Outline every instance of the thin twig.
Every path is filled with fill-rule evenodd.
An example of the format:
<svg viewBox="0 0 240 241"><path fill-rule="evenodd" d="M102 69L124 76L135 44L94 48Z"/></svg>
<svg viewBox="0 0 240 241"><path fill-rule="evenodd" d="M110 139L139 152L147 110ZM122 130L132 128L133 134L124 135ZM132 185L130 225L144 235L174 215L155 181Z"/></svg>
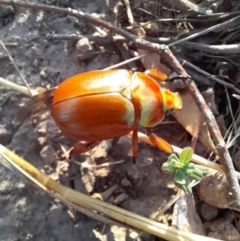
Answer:
<svg viewBox="0 0 240 241"><path fill-rule="evenodd" d="M190 49L193 49L201 51L205 51L210 53L227 55L228 54L239 54L240 52L240 44L231 44L215 45L211 45L199 43L195 43L189 42L188 41L181 44L181 45L186 47Z"/></svg>
<svg viewBox="0 0 240 241"><path fill-rule="evenodd" d="M108 67L103 70L106 70L115 69L120 67L126 64L130 64L129 63L140 59L141 58L142 58L148 55L149 54L144 54L137 56L130 59L128 59L122 62Z"/></svg>
<svg viewBox="0 0 240 241"><path fill-rule="evenodd" d="M201 74L197 72L197 71L190 68L186 65L185 64L185 68L188 74L194 79L197 84L205 84L210 87L213 87L215 84L216 83L211 80L207 78Z"/></svg>
<svg viewBox="0 0 240 241"><path fill-rule="evenodd" d="M215 25L206 29L202 31L200 31L196 33L192 34L187 37L176 41L170 44L169 43L169 47L171 47L178 44L182 43L194 38L198 37L202 35L204 35L212 31L214 31L219 30L217 31L223 30L229 25L240 19L240 16L236 16L238 17L235 17L222 23Z"/></svg>
<svg viewBox="0 0 240 241"><path fill-rule="evenodd" d="M14 42L9 42L5 43L7 42L2 43L6 46L4 47L14 47L18 46L18 43Z"/></svg>
<svg viewBox="0 0 240 241"><path fill-rule="evenodd" d="M31 89L23 75L21 73L19 69L15 63L15 62L12 57L11 55L2 41L0 39L0 43L5 51L7 53L8 57L14 66L21 78L28 90L30 95L33 96L32 90Z"/></svg>
<svg viewBox="0 0 240 241"><path fill-rule="evenodd" d="M164 60L176 71L176 73L187 78L183 78L183 83L184 81L186 87L190 92L197 104L203 115L215 144L217 149L218 155L223 166L225 170L228 181L229 179L230 188L229 195L232 195L234 200L234 205L239 208L240 206L240 189L237 177L234 168L232 160L222 136L214 116L196 86L193 80L189 78L187 73L167 46L154 43L141 39L134 35L129 33L128 32L105 21L94 17L90 14L87 14L83 12L72 9L68 9L40 4L38 4L27 2L8 0L0 0L1 4L9 5L13 5L38 10L43 10L58 13L70 15L92 23L98 26L104 27L108 29L113 32L117 33L123 36L128 40L133 42L136 46L150 51L159 53ZM240 17L238 16L220 25L221 26L217 25L218 28L225 26L234 21ZM216 29L216 25L214 28L209 28L197 34L199 36L212 30ZM179 41L182 42L187 40L181 40ZM196 35L192 36L196 38ZM176 42L172 44L173 46ZM190 36L188 39L192 37Z"/></svg>
<svg viewBox="0 0 240 241"><path fill-rule="evenodd" d="M115 43L119 43L118 44L122 43L127 40L126 39L120 36L100 36L88 35L70 34L47 34L46 37L49 40L62 40L73 41L77 41L83 38L86 38L90 40L88 41L93 41L100 45L107 45Z"/></svg>
<svg viewBox="0 0 240 241"><path fill-rule="evenodd" d="M204 56L208 57L212 59L217 62L228 62L237 67L240 68L240 64L239 64L236 62L235 62L231 59L227 57L222 56L212 55L204 53ZM219 61L216 60L219 59Z"/></svg>
<svg viewBox="0 0 240 241"><path fill-rule="evenodd" d="M127 14L129 23L133 26L135 25L134 17L133 16L130 5L129 0L124 0L124 2L126 9Z"/></svg>
<svg viewBox="0 0 240 241"><path fill-rule="evenodd" d="M200 13L208 15L212 13L212 10L211 9L207 9L203 8L192 2L188 0L179 0L179 2L180 2L185 5L185 6L189 8L193 11L197 13Z"/></svg>
<svg viewBox="0 0 240 241"><path fill-rule="evenodd" d="M203 75L208 79L212 80L218 83L220 83L220 84L232 89L238 93L240 93L240 90L239 89L235 87L236 86L232 84L224 81L215 76L210 74L196 66L195 65L180 57L177 58L181 61L182 61L182 65L185 65L193 69L199 73Z"/></svg>

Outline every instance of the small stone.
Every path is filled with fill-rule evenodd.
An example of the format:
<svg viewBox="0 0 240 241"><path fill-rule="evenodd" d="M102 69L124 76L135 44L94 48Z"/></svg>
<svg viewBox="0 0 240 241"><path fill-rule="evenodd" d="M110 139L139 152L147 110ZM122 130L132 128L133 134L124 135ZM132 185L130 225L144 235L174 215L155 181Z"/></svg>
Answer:
<svg viewBox="0 0 240 241"><path fill-rule="evenodd" d="M123 193L119 195L114 199L113 203L116 205L123 203L127 198L128 196L124 193Z"/></svg>
<svg viewBox="0 0 240 241"><path fill-rule="evenodd" d="M199 196L201 200L205 202L211 206L224 209L227 208L231 208L232 202L233 204L233 199L232 195L229 194L230 187L225 174L220 173L216 171L211 171L205 176L203 178L199 185Z"/></svg>
<svg viewBox="0 0 240 241"><path fill-rule="evenodd" d="M209 221L214 219L217 215L218 213L218 209L209 205L205 203L204 202L201 206L201 211L203 218L204 218Z"/></svg>
<svg viewBox="0 0 240 241"><path fill-rule="evenodd" d="M121 182L121 185L125 187L132 187L132 185L130 181L126 178L123 178Z"/></svg>
<svg viewBox="0 0 240 241"><path fill-rule="evenodd" d="M83 38L79 40L76 45L76 49L81 53L85 53L89 51L93 50L92 45L90 43L88 38Z"/></svg>
<svg viewBox="0 0 240 241"><path fill-rule="evenodd" d="M33 67L37 68L39 63L38 60L39 59L34 59L33 63Z"/></svg>
<svg viewBox="0 0 240 241"><path fill-rule="evenodd" d="M233 225L230 220L229 220L225 218L220 218L222 219L218 219L212 222L208 222L204 223L205 230L207 231L207 236L210 237L217 239L229 241L235 241L240 240L240 236L238 231L237 230Z"/></svg>
<svg viewBox="0 0 240 241"><path fill-rule="evenodd" d="M49 75L46 68L42 68L44 69L41 69L40 73L40 77L46 79L48 76Z"/></svg>
<svg viewBox="0 0 240 241"><path fill-rule="evenodd" d="M44 137L38 137L38 141L40 145L42 145L46 142L47 138L46 136Z"/></svg>
<svg viewBox="0 0 240 241"><path fill-rule="evenodd" d="M53 146L47 145L45 146L44 146L40 153L40 155L42 158L45 164L51 165L52 164L58 159L57 155L52 147Z"/></svg>

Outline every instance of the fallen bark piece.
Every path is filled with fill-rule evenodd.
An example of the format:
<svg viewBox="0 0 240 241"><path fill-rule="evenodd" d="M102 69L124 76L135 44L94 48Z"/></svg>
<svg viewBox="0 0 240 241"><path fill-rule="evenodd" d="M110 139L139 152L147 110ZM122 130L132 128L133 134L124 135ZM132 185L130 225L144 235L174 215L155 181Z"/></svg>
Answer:
<svg viewBox="0 0 240 241"><path fill-rule="evenodd" d="M174 208L173 214L172 225L179 230L183 230L188 232L205 236L205 234L203 226L201 221L195 209L195 204L193 195L184 193L182 193L180 197L176 202Z"/></svg>

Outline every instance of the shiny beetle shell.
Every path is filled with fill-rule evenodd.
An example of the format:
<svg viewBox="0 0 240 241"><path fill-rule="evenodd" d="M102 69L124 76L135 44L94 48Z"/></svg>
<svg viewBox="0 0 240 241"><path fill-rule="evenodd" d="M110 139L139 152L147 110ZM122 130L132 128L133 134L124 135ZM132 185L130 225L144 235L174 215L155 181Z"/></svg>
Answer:
<svg viewBox="0 0 240 241"><path fill-rule="evenodd" d="M101 71L92 71L76 75L66 80L58 86L54 93L53 100L51 106L51 112L54 119L60 130L68 136L76 140L97 141L108 139L118 136L124 135L130 132L139 122L142 127L152 127L158 124L164 117L164 107L161 89L158 83L150 77L143 73L137 72L133 74L129 71L125 70L117 70Z"/></svg>
<svg viewBox="0 0 240 241"><path fill-rule="evenodd" d="M54 94L51 111L54 119L61 131L70 137L77 140L96 141L112 138L113 137L127 134L133 128L135 116L135 111L131 95L130 88L132 79L129 71L123 70L119 72L113 71L94 71L90 72L77 75L72 77L60 84Z"/></svg>

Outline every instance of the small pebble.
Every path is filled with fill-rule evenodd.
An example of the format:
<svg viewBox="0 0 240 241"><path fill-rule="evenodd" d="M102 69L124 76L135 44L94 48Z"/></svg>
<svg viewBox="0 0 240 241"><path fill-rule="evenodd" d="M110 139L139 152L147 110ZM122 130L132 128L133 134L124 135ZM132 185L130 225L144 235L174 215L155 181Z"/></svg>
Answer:
<svg viewBox="0 0 240 241"><path fill-rule="evenodd" d="M130 181L126 178L123 178L121 182L121 185L127 187L132 187L132 185Z"/></svg>
<svg viewBox="0 0 240 241"><path fill-rule="evenodd" d="M235 241L240 240L240 235L238 231L233 225L230 220L228 220L225 218L220 218L222 219L218 219L211 222L208 222L204 223L204 226L207 233L207 236L210 237L217 239L228 241Z"/></svg>
<svg viewBox="0 0 240 241"><path fill-rule="evenodd" d="M51 165L52 164L58 159L58 157L53 148L51 147L53 146L47 145L45 146L44 146L40 153L40 155L42 158L45 164Z"/></svg>
<svg viewBox="0 0 240 241"><path fill-rule="evenodd" d="M44 69L41 69L40 73L40 77L46 79L48 76L49 75L46 69L47 68L42 68Z"/></svg>
<svg viewBox="0 0 240 241"><path fill-rule="evenodd" d="M39 64L38 59L34 59L33 63L33 67L37 68L38 66L38 62Z"/></svg>
<svg viewBox="0 0 240 241"><path fill-rule="evenodd" d="M201 213L203 217L204 218L209 221L214 219L217 215L218 213L218 209L207 204L208 203L203 203L201 206Z"/></svg>
<svg viewBox="0 0 240 241"><path fill-rule="evenodd" d="M127 198L127 195L124 193L123 193L119 195L114 199L113 203L115 204L115 205L123 203Z"/></svg>
<svg viewBox="0 0 240 241"><path fill-rule="evenodd" d="M88 38L83 38L79 40L76 45L76 49L81 53L85 53L92 50L93 48L91 44L90 43Z"/></svg>

